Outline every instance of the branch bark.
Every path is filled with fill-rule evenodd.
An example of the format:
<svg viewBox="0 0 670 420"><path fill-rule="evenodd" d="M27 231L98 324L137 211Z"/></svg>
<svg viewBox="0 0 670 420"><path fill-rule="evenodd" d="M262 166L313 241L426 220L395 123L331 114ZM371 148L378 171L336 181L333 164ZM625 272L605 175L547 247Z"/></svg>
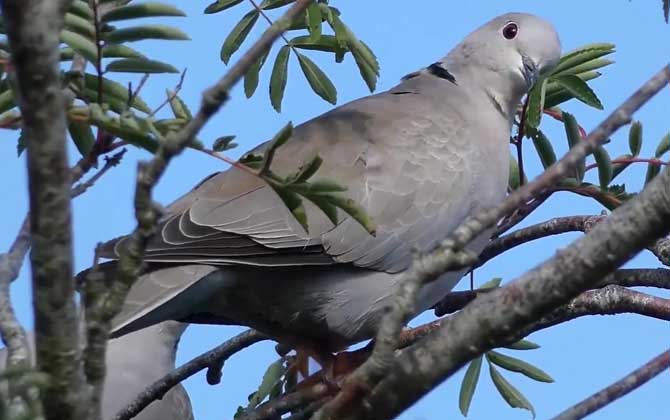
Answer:
<svg viewBox="0 0 670 420"><path fill-rule="evenodd" d="M70 199L70 175L66 151L66 129L65 100L61 90L59 60L59 36L65 12L71 1L5 0L1 5L16 74L15 94L23 117L23 134L26 142L30 200L31 259L38 368L49 376L49 384L42 392L44 415L49 419L81 419L85 411L81 403L84 391L79 358L72 260Z"/></svg>
<svg viewBox="0 0 670 420"><path fill-rule="evenodd" d="M511 233L495 239L488 245L480 255L477 266L482 266L488 261L505 252L517 246L539 239L554 235L570 232L582 232L586 233L597 223L605 219L607 215L580 215L576 216L558 217L533 225L518 230ZM670 266L670 239L662 239L653 244L647 248L666 266Z"/></svg>
<svg viewBox="0 0 670 420"><path fill-rule="evenodd" d="M622 397L641 386L661 373L670 369L670 351L666 351L661 354L618 381L565 411L553 418L552 420L576 420L581 419Z"/></svg>
<svg viewBox="0 0 670 420"><path fill-rule="evenodd" d="M389 418L399 413L474 357L495 346L507 336L587 289L604 276L632 257L652 240L663 236L670 227L670 171L665 170L638 196L613 212L611 216L594 227L591 232L544 264L531 271L510 285L487 294L447 320L442 328L394 361L392 369L376 368L360 369L348 384L354 389L354 399L343 389L334 402L328 404L316 414L315 418L329 418L346 405L351 408L348 418ZM406 285L400 291L393 309L383 324L378 337L395 343L404 318L397 315L407 313L421 284L433 279L446 270L453 269L453 259L467 242L519 205L563 177L579 160L631 119L631 115L670 82L670 66L666 66L637 91L581 142L536 180L517 190L500 207L468 220L456 230L444 248L418 259L408 274ZM360 393L366 387L372 387L372 393Z"/></svg>

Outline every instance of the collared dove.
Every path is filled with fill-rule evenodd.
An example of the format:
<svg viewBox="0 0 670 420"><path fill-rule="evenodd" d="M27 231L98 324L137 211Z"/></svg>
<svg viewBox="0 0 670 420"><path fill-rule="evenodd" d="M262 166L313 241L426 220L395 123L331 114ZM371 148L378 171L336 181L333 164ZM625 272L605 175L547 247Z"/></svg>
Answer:
<svg viewBox="0 0 670 420"><path fill-rule="evenodd" d="M272 188L259 178L235 167L211 176L168 207L158 233L148 244L145 258L151 269L133 286L123 311L115 320L114 337L169 319L193 322L247 325L279 339L296 336L331 352L372 337L405 269L411 264L413 250L430 251L471 213L497 205L505 197L508 177L509 139L518 104L538 77L558 63L561 46L552 24L530 14L510 13L497 17L470 34L444 58L406 77L393 89L345 104L296 127L290 140L278 150L271 166L274 172L285 176L318 153L325 160L317 175L348 187L345 195L360 204L378 225L373 237L354 220L342 213L336 226L313 205L305 202L309 228L307 233L296 221ZM422 288L416 307L417 314L438 302L462 276L463 271L446 274ZM123 239L109 242L102 256L115 259L127 242ZM491 234L483 234L470 248L479 253ZM266 143L249 153L262 153Z"/></svg>
<svg viewBox="0 0 670 420"><path fill-rule="evenodd" d="M107 376L105 380L102 401L102 419L111 419L149 385L175 369L175 357L177 344L187 325L172 321L168 321L109 341L106 357ZM182 385L178 384L161 399L153 402L133 419L137 420L194 420L189 397ZM0 371L5 370L6 358L6 348L0 350ZM32 355L34 355L34 336L30 333L29 340Z"/></svg>

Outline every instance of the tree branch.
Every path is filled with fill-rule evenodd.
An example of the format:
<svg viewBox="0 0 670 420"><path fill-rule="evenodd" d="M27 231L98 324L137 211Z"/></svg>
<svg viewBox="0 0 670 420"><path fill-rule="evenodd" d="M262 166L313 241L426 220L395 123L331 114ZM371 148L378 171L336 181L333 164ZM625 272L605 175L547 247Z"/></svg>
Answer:
<svg viewBox="0 0 670 420"><path fill-rule="evenodd" d="M248 330L232 338L215 348L204 353L179 367L172 372L152 384L141 393L129 404L115 415L114 420L128 420L134 417L155 400L162 398L169 390L184 380L204 369L216 365L220 368L225 361L236 353L254 344L267 339L266 336L254 330Z"/></svg>
<svg viewBox="0 0 670 420"><path fill-rule="evenodd" d="M520 229L504 236L492 240L479 256L479 261L477 266L481 266L490 260L514 247L539 239L554 235L570 232L582 232L586 233L597 223L605 219L607 215L585 215L581 216L575 216L559 217ZM670 240L663 239L648 247L648 249L665 265L670 267Z"/></svg>
<svg viewBox="0 0 670 420"><path fill-rule="evenodd" d="M59 36L65 12L71 1L5 0L1 4L16 73L16 95L23 119L23 134L26 141L30 199L31 260L38 368L49 376L49 384L42 392L44 415L49 419L81 419L85 410L81 403L84 391L79 359L72 259L70 196L70 175L66 151L66 130L65 99L62 94L59 55Z"/></svg>
<svg viewBox="0 0 670 420"><path fill-rule="evenodd" d="M553 420L576 420L581 419L613 402L638 388L664 371L670 370L670 351L666 351L661 354L618 381L565 411L553 418Z"/></svg>
<svg viewBox="0 0 670 420"><path fill-rule="evenodd" d="M357 384L374 387L368 397L361 400L348 396L345 387L335 400L317 413L317 418L327 418L346 405L352 408L351 418L368 418L373 406L375 418L389 418L399 413L474 357L495 346L513 331L517 330L587 289L596 281L629 259L650 241L666 233L670 216L670 170L665 170L636 197L614 211L610 217L595 226L590 233L564 250L559 251L555 257L503 288L495 290L470 304L462 311L447 319L444 326L393 362L393 369L380 369L374 365L375 353L352 377L354 382L347 381L354 390L354 396L365 395L356 389ZM522 203L529 201L532 196L562 178L579 160L631 119L631 115L666 85L670 79L670 66L666 66L637 91L581 142L536 180L520 188L497 208L470 219L460 226L440 250L418 259L406 276L391 313L383 323L378 338L396 343L399 328L404 322L420 285L453 268L453 260L470 240Z"/></svg>

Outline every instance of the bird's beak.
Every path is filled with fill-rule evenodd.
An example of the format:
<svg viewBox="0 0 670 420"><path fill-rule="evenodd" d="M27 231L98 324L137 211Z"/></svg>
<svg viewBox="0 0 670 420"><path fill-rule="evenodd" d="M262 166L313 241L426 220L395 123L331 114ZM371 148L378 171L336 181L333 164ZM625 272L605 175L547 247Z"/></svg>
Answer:
<svg viewBox="0 0 670 420"><path fill-rule="evenodd" d="M521 72L526 82L528 91L530 91L533 87L539 78L540 74L539 68L537 64L529 57L524 55L522 58L522 67Z"/></svg>

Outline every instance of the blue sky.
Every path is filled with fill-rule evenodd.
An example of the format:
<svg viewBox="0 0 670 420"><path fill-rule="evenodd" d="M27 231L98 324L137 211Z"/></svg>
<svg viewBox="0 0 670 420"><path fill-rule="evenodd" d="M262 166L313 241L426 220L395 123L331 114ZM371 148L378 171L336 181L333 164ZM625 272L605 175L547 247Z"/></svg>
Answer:
<svg viewBox="0 0 670 420"><path fill-rule="evenodd" d="M375 51L381 64L380 91L393 86L400 77L441 57L467 33L492 17L512 10L539 14L555 23L566 51L590 42L611 42L617 45L616 64L604 70L604 76L592 84L605 106L604 113L573 101L563 107L574 114L588 131L670 58L670 27L661 20L660 2L592 1L586 2L488 1L452 2L436 0L409 2L331 0L332 4L342 10L345 22ZM557 380L552 384L538 384L512 373L504 375L532 401L540 418L548 417L608 384L669 347L670 328L665 322L622 315L577 320L533 335L532 340L542 345L541 349L516 355L540 366ZM332 108L311 92L296 63L292 61L282 115L271 109L266 91L270 67L266 64L258 91L250 101L246 99L240 85L233 91L230 103L208 124L200 137L207 142L226 134L237 134L240 147L229 154L233 157L271 136L289 120L297 124ZM154 57L189 69L182 96L193 109L199 104L199 93L227 70L219 60L219 49L224 37L249 6L245 3L226 13L206 16L201 13L208 1L171 2L186 10L188 18L169 21L192 36L192 42L146 43L137 46ZM136 160L149 157L145 152L130 150L120 167L113 170L74 203L76 269L90 266L94 243L129 232L133 228L132 194ZM198 420L229 418L258 384L266 366L276 358L272 343L259 344L232 358L224 368L223 383L208 387L202 373L186 382ZM15 157L16 134L0 131L1 178L0 193L6 204L0 207L0 250L8 248L27 209L25 159ZM476 271L477 283L499 275L507 282L548 257L578 235L565 235L522 246ZM670 376L666 373L630 396L593 415L593 419L633 418L662 419L670 384ZM157 201L168 203L211 172L222 169L220 162L195 152L187 152L173 163L156 190ZM457 403L462 371L402 415L404 419L460 418ZM527 412L508 408L485 374L476 392L469 419L525 419L531 416ZM670 92L666 89L635 117L644 123L645 143L642 156L651 155L658 140L670 130L667 111L670 107ZM348 55L342 65L335 65L330 57L310 54L326 71L338 88L339 104L369 93ZM195 326L187 330L180 347L178 361L183 362L239 332L240 328ZM559 215L600 213L601 208L584 198L557 194L528 220L528 224ZM21 320L30 323L29 270L25 266L12 290ZM177 80L175 76L151 77L142 95L149 104L158 104ZM542 124L560 154L566 149L562 126L548 119ZM646 170L643 165L631 168L622 176L629 188L638 188ZM617 133L608 148L613 157L627 152L627 130ZM541 167L531 148L526 148L527 171L534 177ZM628 265L653 268L659 264L650 255L641 255ZM260 20L248 40L254 40L265 24ZM419 321L431 319L425 314Z"/></svg>

